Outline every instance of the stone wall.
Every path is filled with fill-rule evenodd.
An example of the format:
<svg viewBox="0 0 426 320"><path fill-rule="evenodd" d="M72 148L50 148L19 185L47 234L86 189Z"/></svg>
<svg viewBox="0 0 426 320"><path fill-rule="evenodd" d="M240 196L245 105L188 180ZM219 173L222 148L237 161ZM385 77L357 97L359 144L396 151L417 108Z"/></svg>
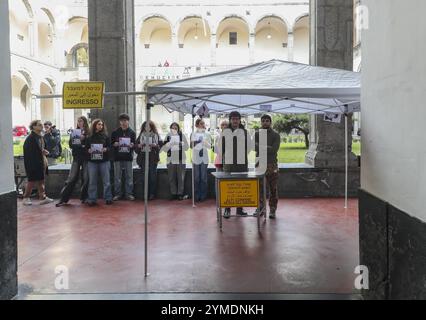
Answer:
<svg viewBox="0 0 426 320"><path fill-rule="evenodd" d="M9 193L0 195L1 220L0 227L0 300L12 299L17 293L17 209L16 192Z"/></svg>
<svg viewBox="0 0 426 320"><path fill-rule="evenodd" d="M345 189L345 173L343 169L323 168L315 168L302 164L300 165L282 165L280 168L279 193L280 198L328 197L343 197ZM46 183L46 187L49 197L58 198L69 171L69 165L60 165L50 169L50 173ZM159 166L158 171L158 198L163 199L168 199L170 195L168 185L167 169L163 166ZM349 172L349 195L356 198L360 184L360 168L351 168ZM143 199L143 176L140 168L135 168L134 172L135 194L138 199ZM214 178L210 173L215 170L212 166L209 170L209 198L215 198ZM191 169L187 168L185 184L185 189L187 194L191 194ZM79 186L76 186L74 196L78 197L78 192Z"/></svg>
<svg viewBox="0 0 426 320"><path fill-rule="evenodd" d="M363 296L367 299L390 299L394 300L407 299L426 299L426 223L396 208L392 205L372 195L361 189L360 196L359 218L360 222L360 263L369 268L369 290L363 291Z"/></svg>

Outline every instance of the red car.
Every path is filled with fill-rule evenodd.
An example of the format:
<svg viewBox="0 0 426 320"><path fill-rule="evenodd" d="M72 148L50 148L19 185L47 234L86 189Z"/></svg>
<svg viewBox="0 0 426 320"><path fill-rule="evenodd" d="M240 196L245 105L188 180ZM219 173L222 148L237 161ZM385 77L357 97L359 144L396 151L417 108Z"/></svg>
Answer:
<svg viewBox="0 0 426 320"><path fill-rule="evenodd" d="M16 137L22 137L28 135L28 131L26 127L24 126L15 126L13 129L13 136Z"/></svg>

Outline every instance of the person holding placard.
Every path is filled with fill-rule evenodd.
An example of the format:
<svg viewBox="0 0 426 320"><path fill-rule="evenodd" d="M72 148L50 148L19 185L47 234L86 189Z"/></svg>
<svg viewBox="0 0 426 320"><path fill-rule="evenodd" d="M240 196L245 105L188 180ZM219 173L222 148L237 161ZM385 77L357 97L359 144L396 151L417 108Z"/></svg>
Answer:
<svg viewBox="0 0 426 320"><path fill-rule="evenodd" d="M171 200L185 200L189 198L189 196L184 194L184 185L186 170L186 156L185 152L189 149L189 145L185 136L180 129L179 123L171 123L170 130L165 140L165 144L164 148L167 152L167 163L168 173L171 195Z"/></svg>
<svg viewBox="0 0 426 320"><path fill-rule="evenodd" d="M133 180L133 166L134 150L136 139L136 133L130 128L129 123L130 117L126 114L121 114L119 117L120 127L113 132L111 137L111 141L113 145L114 157L114 196L113 200L118 201L124 198L125 200L134 201L133 189L134 185ZM124 179L125 189L123 194L122 187L122 178L124 172Z"/></svg>
<svg viewBox="0 0 426 320"><path fill-rule="evenodd" d="M87 202L90 207L96 205L98 193L98 178L102 178L104 197L107 205L112 205L112 195L110 177L110 164L109 153L111 146L110 139L107 134L107 129L104 123L101 119L97 119L92 122L89 136L87 138L85 146L89 155L88 167L89 179L88 198Z"/></svg>
<svg viewBox="0 0 426 320"><path fill-rule="evenodd" d="M211 148L211 138L210 134L206 132L206 127L205 123L203 119L197 119L195 125L196 129L191 136L191 144L193 151L192 160L193 158L194 177L194 181L195 201L200 202L205 201L207 197L208 185L208 176L209 152Z"/></svg>
<svg viewBox="0 0 426 320"><path fill-rule="evenodd" d="M89 182L87 166L87 151L85 147L86 142L86 138L89 133L89 126L87 118L83 116L78 118L76 129L71 130L69 142L69 146L72 151L73 160L69 174L69 175L61 192L60 201L55 205L58 207L68 203L76 184L81 176L81 188L80 199L83 203L87 200L88 194L88 184Z"/></svg>
<svg viewBox="0 0 426 320"><path fill-rule="evenodd" d="M156 198L157 190L157 169L160 158L159 154L162 143L156 125L151 120L149 125L150 131L146 137L146 122L142 123L141 131L139 136L136 140L136 146L135 150L137 154L137 165L141 168L142 172L142 181L144 181L145 165L145 161L146 149L149 148L149 172L148 176L149 184L149 200L153 200Z"/></svg>

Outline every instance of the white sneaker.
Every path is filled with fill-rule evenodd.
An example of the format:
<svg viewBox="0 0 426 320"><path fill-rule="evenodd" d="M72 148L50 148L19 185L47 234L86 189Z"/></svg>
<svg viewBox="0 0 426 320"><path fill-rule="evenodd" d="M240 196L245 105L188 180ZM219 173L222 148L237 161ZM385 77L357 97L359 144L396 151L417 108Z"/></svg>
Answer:
<svg viewBox="0 0 426 320"><path fill-rule="evenodd" d="M23 201L23 205L26 206L31 206L32 204L32 202L30 198L24 198Z"/></svg>
<svg viewBox="0 0 426 320"><path fill-rule="evenodd" d="M42 205L44 205L49 204L54 202L54 200L47 197L43 200L41 200L39 204Z"/></svg>

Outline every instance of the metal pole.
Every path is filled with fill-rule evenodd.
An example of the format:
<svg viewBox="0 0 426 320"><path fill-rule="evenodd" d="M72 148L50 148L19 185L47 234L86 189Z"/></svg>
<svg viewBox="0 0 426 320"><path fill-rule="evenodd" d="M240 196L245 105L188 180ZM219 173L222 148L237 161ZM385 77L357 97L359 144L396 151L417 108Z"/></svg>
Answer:
<svg viewBox="0 0 426 320"><path fill-rule="evenodd" d="M148 181L149 173L149 156L150 150L148 146L145 146L145 157L144 180L144 198L145 220L145 277L149 277L148 268L148 191L149 185ZM147 142L150 133L151 127L150 129L151 108L154 106L148 101L146 108L146 115L145 138L146 136L145 142Z"/></svg>
<svg viewBox="0 0 426 320"><path fill-rule="evenodd" d="M194 147L195 145L193 139L194 139L195 123L195 112L196 105L193 105L192 110L192 132L191 141L192 151L194 155ZM196 207L195 202L195 182L194 169L195 171L194 159L192 159L192 198L193 208L195 208Z"/></svg>
<svg viewBox="0 0 426 320"><path fill-rule="evenodd" d="M349 145L348 140L348 116L345 112L345 209L348 209L348 158L349 154L348 145Z"/></svg>

